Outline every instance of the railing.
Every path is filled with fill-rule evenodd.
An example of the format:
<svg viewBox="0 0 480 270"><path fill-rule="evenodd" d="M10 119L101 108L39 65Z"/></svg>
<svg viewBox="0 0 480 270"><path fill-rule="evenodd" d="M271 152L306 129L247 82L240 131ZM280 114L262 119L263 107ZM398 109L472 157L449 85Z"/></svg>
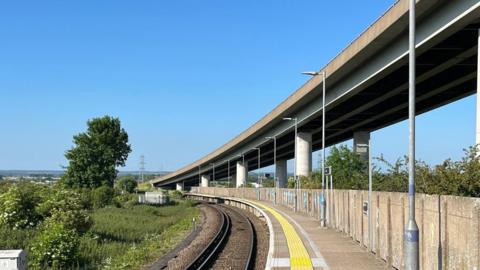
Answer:
<svg viewBox="0 0 480 270"><path fill-rule="evenodd" d="M416 194L416 218L420 233L420 263L421 269L480 269L480 198ZM334 190L332 197L327 193L325 197L327 204L327 223L329 227L345 233L379 258L385 260L389 266L403 269L403 235L404 227L407 221L408 199L405 193L377 192L372 192L372 204L370 208L372 215L372 240L369 239L367 211L363 210L364 202L368 201L368 192L353 190ZM191 192L218 196L233 197L274 202L276 194L276 203L294 209L294 189L278 189L276 193L274 188L202 188L194 187ZM300 190L297 199L299 212L319 220L319 204L320 190Z"/></svg>

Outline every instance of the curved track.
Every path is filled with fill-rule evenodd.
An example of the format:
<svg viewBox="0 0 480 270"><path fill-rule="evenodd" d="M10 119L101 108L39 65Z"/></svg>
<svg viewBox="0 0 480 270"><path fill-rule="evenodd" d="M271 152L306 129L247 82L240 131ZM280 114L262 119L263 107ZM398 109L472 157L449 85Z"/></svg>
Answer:
<svg viewBox="0 0 480 270"><path fill-rule="evenodd" d="M218 231L209 243L190 264L185 269L191 270L196 269L252 269L255 261L255 250L256 240L255 231L252 223L241 211L237 210L232 207L206 204L210 207L216 210L221 221Z"/></svg>

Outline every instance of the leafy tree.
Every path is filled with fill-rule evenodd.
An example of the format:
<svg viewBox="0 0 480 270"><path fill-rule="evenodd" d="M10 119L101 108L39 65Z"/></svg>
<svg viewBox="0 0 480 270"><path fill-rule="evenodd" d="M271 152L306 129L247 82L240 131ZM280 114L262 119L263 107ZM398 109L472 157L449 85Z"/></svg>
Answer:
<svg viewBox="0 0 480 270"><path fill-rule="evenodd" d="M130 175L127 176L119 177L119 179L116 183L117 188L121 190L124 190L129 193L133 193L137 187L138 184L134 177Z"/></svg>
<svg viewBox="0 0 480 270"><path fill-rule="evenodd" d="M334 184L334 188L343 189L364 189L368 188L367 171L367 167L365 163L358 154L355 153L345 145L340 145L339 147L333 146L330 151L329 155L326 159L326 166L331 166Z"/></svg>
<svg viewBox="0 0 480 270"><path fill-rule="evenodd" d="M69 161L69 165L63 179L63 183L69 187L79 187L96 188L105 185L112 187L117 174L116 166L124 166L129 153L131 152L131 147L128 143L128 134L121 126L120 119L108 116L92 119L87 122L88 128L86 132L74 136L74 147L66 152L65 156Z"/></svg>

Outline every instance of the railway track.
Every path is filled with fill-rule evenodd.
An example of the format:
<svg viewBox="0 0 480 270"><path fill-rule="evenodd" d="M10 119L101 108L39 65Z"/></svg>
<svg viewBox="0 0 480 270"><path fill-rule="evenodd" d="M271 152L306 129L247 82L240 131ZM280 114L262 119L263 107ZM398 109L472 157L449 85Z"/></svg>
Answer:
<svg viewBox="0 0 480 270"><path fill-rule="evenodd" d="M207 205L216 210L220 218L220 223L219 230L208 244L194 259L185 269L191 270L196 269L253 269L255 260L256 237L254 227L250 220L240 211L228 206L214 205Z"/></svg>

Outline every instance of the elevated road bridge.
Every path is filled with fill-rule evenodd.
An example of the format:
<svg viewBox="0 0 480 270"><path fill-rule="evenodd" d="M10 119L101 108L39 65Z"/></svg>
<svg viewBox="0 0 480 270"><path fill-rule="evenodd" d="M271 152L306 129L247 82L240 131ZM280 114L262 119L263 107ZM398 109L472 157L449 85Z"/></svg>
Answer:
<svg viewBox="0 0 480 270"><path fill-rule="evenodd" d="M169 174L153 180L151 184L161 187L208 186L210 180L231 179L238 187L246 182L248 171L267 166L274 164L279 186L286 186L286 161L293 158L295 151L297 175L307 175L311 170L311 152L322 148L322 90L325 83L326 95L325 145L329 146L349 139L354 138L354 150L360 144L368 142L371 132L404 120L408 117L408 0L399 0L323 68L318 73L327 75L324 82L323 76L314 76L269 113L249 128L213 152L192 163ZM418 0L417 5L417 33L416 37L417 69L417 81L416 102L417 114L424 113L477 92L477 65L480 17L480 0ZM298 122L298 133L296 133L294 122ZM297 121L287 121L283 118L290 118Z"/></svg>

